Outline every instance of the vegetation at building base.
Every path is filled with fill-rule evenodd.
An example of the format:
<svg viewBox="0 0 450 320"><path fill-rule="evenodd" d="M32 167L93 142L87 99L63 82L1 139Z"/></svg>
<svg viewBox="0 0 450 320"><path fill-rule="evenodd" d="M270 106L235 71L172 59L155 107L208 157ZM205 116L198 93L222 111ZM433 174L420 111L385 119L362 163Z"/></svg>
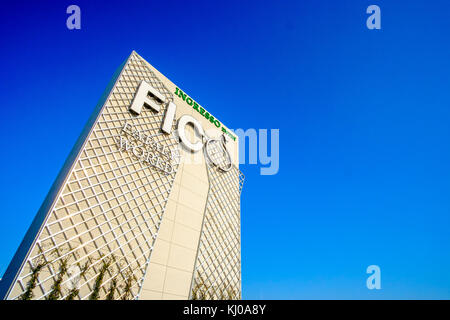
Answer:
<svg viewBox="0 0 450 320"><path fill-rule="evenodd" d="M194 282L191 293L191 300L233 300L240 299L240 295L238 293L227 281L223 281L222 285L216 286L212 286L207 283L199 272L197 270L197 276L194 280Z"/></svg>
<svg viewBox="0 0 450 320"><path fill-rule="evenodd" d="M117 277L114 277L111 281L111 283L108 292L107 297L106 295L106 300L114 300L115 291L117 290L118 282Z"/></svg>
<svg viewBox="0 0 450 320"><path fill-rule="evenodd" d="M92 292L89 298L89 300L98 300L100 296L100 289L102 286L102 284L105 274L111 266L111 264L115 261L114 257L110 257L103 260L102 261L102 265L95 281L94 287Z"/></svg>
<svg viewBox="0 0 450 320"><path fill-rule="evenodd" d="M137 280L132 271L131 268L129 268L126 273L126 278L125 282L124 291L122 298L122 300L129 300L130 296L132 293L131 289L134 283Z"/></svg>
<svg viewBox="0 0 450 320"><path fill-rule="evenodd" d="M27 284L26 288L24 292L19 298L19 300L30 300L34 297L33 290L35 289L37 282L39 274L42 270L49 262L45 260L45 258L41 255L33 262L33 266L31 268L31 276Z"/></svg>
<svg viewBox="0 0 450 320"><path fill-rule="evenodd" d="M16 299L23 300L39 299L54 300L70 300L81 299L98 300L102 299L111 300L119 299L124 300L134 299L133 288L138 280L130 266L123 272L123 266L125 259L118 259L113 255L105 256L99 253L97 258L90 257L81 257L77 250L70 248L59 248L45 255L41 249L30 265L30 272L26 287L23 293ZM39 276L45 268L46 277L40 279ZM44 295L40 297L36 297L39 289ZM80 295L80 285L83 289L84 298ZM90 288L90 293L85 291ZM100 266L95 269L95 265Z"/></svg>
<svg viewBox="0 0 450 320"><path fill-rule="evenodd" d="M34 260L30 269L30 276L24 292L17 298L21 300L32 300L35 296L34 291L39 283L39 274L47 267L52 270L58 270L53 277L53 283L44 297L47 300L58 300L62 299L69 300L82 299L80 292L79 282L82 278L86 281L82 284L86 286L89 281L86 276L89 272L94 273L95 279L90 293L86 297L90 300L98 300L102 299L111 300L121 299L122 300L128 300L134 298L133 287L136 283L137 279L131 267L124 270L122 261L113 255L104 256L99 254L97 258L87 257L83 263L80 262L80 255L76 250L70 249L63 250L61 249L53 252L48 259L42 254L38 255ZM240 299L240 294L229 282L225 281L218 285L211 285L205 280L201 274L197 271L197 276L195 277L191 293L191 300L231 300ZM70 267L76 267L75 275L70 272ZM97 263L100 264L100 268L96 269L92 266ZM71 259L76 259L73 263ZM100 294L104 291L104 295Z"/></svg>
<svg viewBox="0 0 450 320"><path fill-rule="evenodd" d="M197 272L198 276L194 280L194 285L192 289L191 299L194 300L206 300L208 288L202 276L199 272Z"/></svg>
<svg viewBox="0 0 450 320"><path fill-rule="evenodd" d="M61 294L61 284L63 280L63 277L66 275L68 267L67 268L69 258L67 257L60 260L59 271L58 275L52 286L52 289L50 293L46 298L46 300L57 300L60 298Z"/></svg>
<svg viewBox="0 0 450 320"><path fill-rule="evenodd" d="M68 293L65 300L73 300L78 296L79 292L78 283L78 279L76 280L71 282L71 288ZM88 257L86 262L82 265L81 266L78 262L77 265L80 269L79 278L85 277L84 276L87 272L92 262L92 259Z"/></svg>

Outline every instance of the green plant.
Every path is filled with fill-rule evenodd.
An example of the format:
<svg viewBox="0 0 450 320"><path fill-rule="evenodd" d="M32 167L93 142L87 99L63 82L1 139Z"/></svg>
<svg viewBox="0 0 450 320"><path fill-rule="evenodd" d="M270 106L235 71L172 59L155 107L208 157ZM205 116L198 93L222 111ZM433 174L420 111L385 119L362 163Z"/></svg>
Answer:
<svg viewBox="0 0 450 320"><path fill-rule="evenodd" d="M136 280L136 278L133 273L131 269L129 269L127 273L127 276L125 281L124 292L122 298L122 300L129 300L130 296L132 293L131 289L133 285Z"/></svg>
<svg viewBox="0 0 450 320"><path fill-rule="evenodd" d="M30 300L34 297L33 290L35 289L37 281L39 274L42 270L49 262L45 260L43 256L40 256L35 263L31 268L31 276L27 284L25 292L20 296L19 300Z"/></svg>
<svg viewBox="0 0 450 320"><path fill-rule="evenodd" d="M106 299L107 300L114 300L114 296L116 289L117 291L118 282L116 277L114 277L111 281L111 285L110 285Z"/></svg>
<svg viewBox="0 0 450 320"><path fill-rule="evenodd" d="M227 294L227 300L232 300L236 299L236 293L234 289L230 287L229 286L226 290Z"/></svg>
<svg viewBox="0 0 450 320"><path fill-rule="evenodd" d="M226 279L221 285L215 286L210 286L206 283L201 274L197 270L197 276L194 280L194 283L191 294L191 300L204 300L209 299L213 300L217 299L222 300L233 300L239 297L234 289Z"/></svg>
<svg viewBox="0 0 450 320"><path fill-rule="evenodd" d="M74 283L71 285L73 286L68 293L65 300L73 300L78 296L79 292L79 288L75 285L78 285ZM84 276L88 270L91 263L91 258L88 257L88 258L84 265L80 266L79 262L78 264L77 264L80 269L80 273L79 276L80 278Z"/></svg>
<svg viewBox="0 0 450 320"><path fill-rule="evenodd" d="M66 300L74 300L77 295L78 297L79 290L78 288L74 288L72 289L71 289L65 299Z"/></svg>
<svg viewBox="0 0 450 320"><path fill-rule="evenodd" d="M192 290L191 300L206 300L206 293L208 289L208 288L203 278L199 272L197 271L198 276L194 280L194 286Z"/></svg>
<svg viewBox="0 0 450 320"><path fill-rule="evenodd" d="M99 273L95 281L94 287L92 292L89 298L89 300L98 300L100 295L100 289L102 285L105 274L107 272L111 265L114 260L113 256L112 258L109 258L102 260L102 265L100 269Z"/></svg>
<svg viewBox="0 0 450 320"><path fill-rule="evenodd" d="M58 276L52 285L50 294L47 296L46 300L57 300L60 298L61 294L61 284L65 275L66 275L68 267L67 268L69 258L67 257L65 258L60 260L60 263Z"/></svg>

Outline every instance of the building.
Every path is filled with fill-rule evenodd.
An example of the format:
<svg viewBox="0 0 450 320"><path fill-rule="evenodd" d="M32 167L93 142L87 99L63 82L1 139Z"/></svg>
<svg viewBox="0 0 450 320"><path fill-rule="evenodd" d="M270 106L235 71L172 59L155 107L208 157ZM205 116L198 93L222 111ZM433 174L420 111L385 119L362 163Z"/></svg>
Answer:
<svg viewBox="0 0 450 320"><path fill-rule="evenodd" d="M68 158L0 282L0 298L5 299L241 299L240 217L240 195L244 178L238 167L238 139L215 117L133 51L117 71Z"/></svg>

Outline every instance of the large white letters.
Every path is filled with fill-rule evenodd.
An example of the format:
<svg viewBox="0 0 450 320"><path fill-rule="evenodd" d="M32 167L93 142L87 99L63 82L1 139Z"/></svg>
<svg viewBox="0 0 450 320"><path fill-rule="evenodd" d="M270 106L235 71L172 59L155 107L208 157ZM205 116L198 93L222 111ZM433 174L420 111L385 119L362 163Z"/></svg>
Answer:
<svg viewBox="0 0 450 320"><path fill-rule="evenodd" d="M203 143L202 139L205 134L201 125L196 119L191 116L187 115L183 115L178 121L178 128L177 126L179 136L181 140L181 141L186 147L194 152L196 152L202 149L203 145ZM186 136L186 126L189 122L190 123L194 126L195 131L197 132L201 139L194 143L191 142Z"/></svg>
<svg viewBox="0 0 450 320"><path fill-rule="evenodd" d="M145 81L141 81L132 103L129 109L135 113L140 114L144 105L149 107L153 109L154 111L159 112L160 110L160 104L165 102L165 97L149 84ZM156 102L148 97L148 93L155 98Z"/></svg>
<svg viewBox="0 0 450 320"><path fill-rule="evenodd" d="M178 121L177 129L180 139L184 146L194 152L201 150L203 146L203 138L205 135L202 124L190 115L183 115ZM158 113L160 110L160 105L166 103L165 97L157 90L145 81L141 81L129 110L137 114L141 114L143 105L149 107ZM166 113L165 113L161 129L164 133L169 134L172 132L172 125L175 117L177 106L170 100L167 105ZM186 135L186 126L191 123L200 139L195 142L190 141Z"/></svg>

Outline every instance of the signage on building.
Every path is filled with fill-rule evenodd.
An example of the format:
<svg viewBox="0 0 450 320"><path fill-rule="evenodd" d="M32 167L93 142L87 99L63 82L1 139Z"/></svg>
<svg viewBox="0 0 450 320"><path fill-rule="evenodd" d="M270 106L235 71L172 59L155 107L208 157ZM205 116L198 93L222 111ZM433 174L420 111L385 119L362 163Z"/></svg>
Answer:
<svg viewBox="0 0 450 320"><path fill-rule="evenodd" d="M226 147L226 138L225 133L235 139L235 137L229 134L222 125L223 135L221 139L214 139L207 136L200 122L190 115L182 115L177 122L177 131L181 142L185 147L193 152L199 151L205 147L206 154L211 163L219 167L222 171L226 171L230 170L232 166L231 157ZM131 151L133 155L141 161L159 169L167 174L171 174L174 170L173 161L178 161L179 157L177 150L166 150L148 135L132 128L131 124L125 123L118 138L117 142L120 150ZM155 112L159 112L163 104L167 104L167 109L163 119L161 130L166 134L171 134L173 121L174 121L177 107L175 103L171 101L166 101L165 97L143 79L139 85L134 98L129 109L132 113L140 114L144 106L151 109ZM177 87L175 93L179 96L196 110L203 116L217 127L221 127L221 123L178 88ZM197 133L201 137L197 141L193 142L188 139L186 135L186 127L190 123Z"/></svg>

